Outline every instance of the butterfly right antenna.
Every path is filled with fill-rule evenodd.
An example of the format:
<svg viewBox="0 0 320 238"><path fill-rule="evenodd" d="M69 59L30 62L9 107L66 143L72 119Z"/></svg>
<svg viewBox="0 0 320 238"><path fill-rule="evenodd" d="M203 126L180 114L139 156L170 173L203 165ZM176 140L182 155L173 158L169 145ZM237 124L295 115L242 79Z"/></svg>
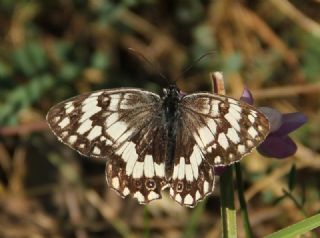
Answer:
<svg viewBox="0 0 320 238"><path fill-rule="evenodd" d="M156 73L162 78L168 82L169 82L168 78L163 75L160 70L159 67L155 67L154 63L152 62L148 59L140 52L132 48L128 48L129 52L138 57L144 60L152 69L156 69Z"/></svg>
<svg viewBox="0 0 320 238"><path fill-rule="evenodd" d="M217 53L214 51L210 51L202 55L193 62L186 68L182 71L182 72L174 81L175 85L176 83L179 79L180 79L195 65L203 59L208 56Z"/></svg>

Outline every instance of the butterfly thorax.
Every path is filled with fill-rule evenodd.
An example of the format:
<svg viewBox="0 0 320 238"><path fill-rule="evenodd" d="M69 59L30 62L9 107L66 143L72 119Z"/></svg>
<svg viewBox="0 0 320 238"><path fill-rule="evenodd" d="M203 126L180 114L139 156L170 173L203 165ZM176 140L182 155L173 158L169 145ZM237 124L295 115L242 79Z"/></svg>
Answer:
<svg viewBox="0 0 320 238"><path fill-rule="evenodd" d="M182 97L182 94L181 94L176 86L172 85L165 89L164 90L164 96L162 97L163 101L163 109L165 113L167 123L168 122L175 119L178 109L178 104Z"/></svg>
<svg viewBox="0 0 320 238"><path fill-rule="evenodd" d="M175 151L174 150L176 141L177 125L177 119L179 116L179 103L181 99L183 96L175 85L172 85L165 89L164 90L164 96L162 97L163 101L162 108L164 113L165 121L165 125L167 136L169 140L167 147L167 151L166 170L167 175L171 175L171 172L173 168L174 156Z"/></svg>

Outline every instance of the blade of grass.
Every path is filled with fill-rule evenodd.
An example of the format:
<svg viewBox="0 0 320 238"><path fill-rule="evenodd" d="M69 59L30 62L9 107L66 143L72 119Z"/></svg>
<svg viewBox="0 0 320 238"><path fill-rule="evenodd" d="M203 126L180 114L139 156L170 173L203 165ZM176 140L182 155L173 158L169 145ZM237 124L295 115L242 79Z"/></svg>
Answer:
<svg viewBox="0 0 320 238"><path fill-rule="evenodd" d="M234 204L234 195L232 166L228 166L220 178L220 187L221 215L223 232L222 235L223 238L236 238L237 236L236 212Z"/></svg>
<svg viewBox="0 0 320 238"><path fill-rule="evenodd" d="M251 238L254 237L253 234L251 227L247 209L247 207L244 195L243 184L241 169L241 167L240 163L235 163L236 178L237 188L240 206L240 210L243 222L243 224L246 235L247 238Z"/></svg>
<svg viewBox="0 0 320 238"><path fill-rule="evenodd" d="M287 238L296 237L301 235L318 227L320 227L320 214L317 214L313 216L305 219L299 222L285 228L269 235L264 238Z"/></svg>
<svg viewBox="0 0 320 238"><path fill-rule="evenodd" d="M306 219L308 215L303 206L303 203L298 201L291 192L284 189L283 188L284 196L286 197L292 201L298 209L304 216ZM313 231L312 236L314 238L318 237L317 236Z"/></svg>

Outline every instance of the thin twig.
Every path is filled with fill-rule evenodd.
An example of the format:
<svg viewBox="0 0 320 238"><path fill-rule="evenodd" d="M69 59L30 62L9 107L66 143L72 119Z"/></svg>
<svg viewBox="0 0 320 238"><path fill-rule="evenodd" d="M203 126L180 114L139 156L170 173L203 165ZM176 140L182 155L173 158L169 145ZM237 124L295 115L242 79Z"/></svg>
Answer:
<svg viewBox="0 0 320 238"><path fill-rule="evenodd" d="M264 41L267 45L268 44L279 52L289 65L297 65L298 61L297 57L296 56L279 37L266 23L263 19L262 19L255 13L246 8L238 6L241 11L240 11L243 15L242 20L245 25L250 29L251 29L257 33Z"/></svg>
<svg viewBox="0 0 320 238"><path fill-rule="evenodd" d="M302 28L318 37L320 37L320 25L315 21L304 14L295 7L289 1L285 0L280 0L282 1L276 0L270 0L269 2L273 4L280 11L285 15L289 17L290 19Z"/></svg>
<svg viewBox="0 0 320 238"><path fill-rule="evenodd" d="M304 94L319 93L320 91L320 83L315 83L313 84L304 85L286 86L276 87L272 88L257 90L251 90L252 93L255 99L275 98L282 97L280 98L287 97L295 97L300 94Z"/></svg>
<svg viewBox="0 0 320 238"><path fill-rule="evenodd" d="M41 122L36 122L25 124L15 126L11 126L0 128L0 136L8 136L23 135L41 131L48 130L48 126L46 122L44 121L39 121Z"/></svg>
<svg viewBox="0 0 320 238"><path fill-rule="evenodd" d="M294 203L297 208L304 216L304 217L308 217L308 216L303 207L297 200L290 192L283 188L282 190L285 195Z"/></svg>

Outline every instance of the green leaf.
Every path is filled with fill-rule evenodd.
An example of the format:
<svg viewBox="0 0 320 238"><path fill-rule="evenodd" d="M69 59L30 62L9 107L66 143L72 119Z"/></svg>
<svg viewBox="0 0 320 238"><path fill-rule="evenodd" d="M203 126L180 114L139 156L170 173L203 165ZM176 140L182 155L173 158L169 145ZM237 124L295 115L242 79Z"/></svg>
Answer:
<svg viewBox="0 0 320 238"><path fill-rule="evenodd" d="M18 70L19 70L24 74L29 77L42 70L47 66L47 59L44 50L39 42L33 41L34 42L29 42L14 51L13 56L12 54L14 64Z"/></svg>
<svg viewBox="0 0 320 238"><path fill-rule="evenodd" d="M60 42L55 42L54 47L54 51L55 55L59 61L63 61L67 60L67 57L70 52L72 48L72 44L70 42L66 41L58 41Z"/></svg>
<svg viewBox="0 0 320 238"><path fill-rule="evenodd" d="M80 68L77 64L74 64L69 62L64 64L59 73L59 76L62 80L67 81L72 81L77 78L77 77L79 74L81 69Z"/></svg>
<svg viewBox="0 0 320 238"><path fill-rule="evenodd" d="M35 101L37 101L46 91L53 87L54 80L51 75L42 75L33 78L28 84L18 87L6 95L6 100L2 106L1 104L0 124L8 125L8 124L12 125L13 122L16 122L17 114L20 110L31 105Z"/></svg>
<svg viewBox="0 0 320 238"><path fill-rule="evenodd" d="M305 75L307 80L311 82L318 82L318 77L320 73L320 68L318 62L319 62L320 52L319 43L320 45L320 39L311 35L306 35L304 39L305 45L306 43L305 48L303 52L304 53L302 61L302 66L304 74Z"/></svg>
<svg viewBox="0 0 320 238"><path fill-rule="evenodd" d="M27 45L27 48L30 59L32 62L34 66L37 71L44 69L46 69L45 68L47 64L47 60L46 55L43 48L42 47L38 42L32 42Z"/></svg>
<svg viewBox="0 0 320 238"><path fill-rule="evenodd" d="M198 26L193 30L193 36L197 44L195 44L195 47L200 47L207 50L208 51L213 49L216 47L216 43L214 38L212 36L212 31L209 24L203 24ZM203 52L199 52L202 53L203 55Z"/></svg>
<svg viewBox="0 0 320 238"><path fill-rule="evenodd" d="M101 69L101 70L106 69L109 64L109 57L106 52L97 51L94 55L93 55L91 60L92 60L91 64L94 68Z"/></svg>
<svg viewBox="0 0 320 238"><path fill-rule="evenodd" d="M224 63L222 71L226 73L227 74L231 74L240 70L243 65L243 59L240 53L235 53L233 54L228 56L224 61Z"/></svg>
<svg viewBox="0 0 320 238"><path fill-rule="evenodd" d="M281 230L271 234L265 237L266 238L290 238L299 236L304 234L318 227L320 227L320 214L317 214L313 216L305 219L297 223L285 228Z"/></svg>
<svg viewBox="0 0 320 238"><path fill-rule="evenodd" d="M13 73L12 70L11 66L7 63L4 62L0 60L0 81L3 78L10 77L12 74Z"/></svg>
<svg viewBox="0 0 320 238"><path fill-rule="evenodd" d="M13 58L13 62L17 69L27 76L30 76L34 74L35 72L35 68L30 59L26 47L21 47L14 51L12 56Z"/></svg>

